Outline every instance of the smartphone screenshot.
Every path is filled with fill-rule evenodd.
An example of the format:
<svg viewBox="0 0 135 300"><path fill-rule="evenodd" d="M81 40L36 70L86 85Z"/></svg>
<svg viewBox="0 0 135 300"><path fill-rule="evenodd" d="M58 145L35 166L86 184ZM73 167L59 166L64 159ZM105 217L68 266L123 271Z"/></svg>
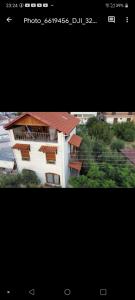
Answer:
<svg viewBox="0 0 135 300"><path fill-rule="evenodd" d="M134 294L134 279L131 274L133 270L134 262L132 257L133 245L134 212L133 205L135 182L135 112L126 112L130 106L126 65L128 66L126 48L128 41L128 1L93 0L89 1L52 0L40 1L6 1L0 0L1 67L0 134L0 299L6 298L17 299L31 297L47 299L61 299L65 298L74 299L93 299L103 297L115 299L123 297L131 298ZM104 110L110 110L118 109L118 112L100 112Z"/></svg>

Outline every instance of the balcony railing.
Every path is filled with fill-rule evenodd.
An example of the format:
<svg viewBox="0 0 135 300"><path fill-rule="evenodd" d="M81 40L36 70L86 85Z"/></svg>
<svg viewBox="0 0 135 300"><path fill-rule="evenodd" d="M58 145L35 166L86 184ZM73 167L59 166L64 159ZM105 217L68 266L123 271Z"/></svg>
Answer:
<svg viewBox="0 0 135 300"><path fill-rule="evenodd" d="M79 157L77 153L70 153L69 156L69 161L72 162L77 162L79 159Z"/></svg>
<svg viewBox="0 0 135 300"><path fill-rule="evenodd" d="M53 142L57 143L58 141L58 136L52 137L54 136L52 136L48 133L33 132L29 133L28 132L26 133L27 132L15 133L14 131L14 136L15 140L28 141L35 141L42 142L42 141L46 142L50 142L54 143Z"/></svg>

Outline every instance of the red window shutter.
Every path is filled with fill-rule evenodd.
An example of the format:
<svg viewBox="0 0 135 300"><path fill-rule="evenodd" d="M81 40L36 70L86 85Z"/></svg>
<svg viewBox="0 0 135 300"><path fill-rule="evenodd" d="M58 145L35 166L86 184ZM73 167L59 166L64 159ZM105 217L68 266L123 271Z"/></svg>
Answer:
<svg viewBox="0 0 135 300"><path fill-rule="evenodd" d="M23 158L28 158L29 160L30 156L29 150L21 150L21 154Z"/></svg>
<svg viewBox="0 0 135 300"><path fill-rule="evenodd" d="M46 157L47 161L53 160L51 161L56 161L56 153L54 152L50 153L46 153Z"/></svg>

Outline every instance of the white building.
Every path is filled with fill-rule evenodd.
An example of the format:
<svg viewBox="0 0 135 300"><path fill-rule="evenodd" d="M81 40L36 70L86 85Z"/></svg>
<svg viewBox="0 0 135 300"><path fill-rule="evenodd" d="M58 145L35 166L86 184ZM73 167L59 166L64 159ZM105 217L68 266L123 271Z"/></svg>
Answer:
<svg viewBox="0 0 135 300"><path fill-rule="evenodd" d="M66 112L29 112L21 115L4 127L9 131L11 143L13 149L16 162L19 173L24 169L30 170L35 172L39 178L42 184L47 184L55 186L60 186L64 188L67 186L68 180L70 175L75 174L79 174L82 166L82 163L78 161L78 149L82 141L80 137L76 135L76 127L79 123L79 119L78 119Z"/></svg>
<svg viewBox="0 0 135 300"><path fill-rule="evenodd" d="M118 123L129 122L135 122L135 112L98 112L98 119L102 120L110 124Z"/></svg>
<svg viewBox="0 0 135 300"><path fill-rule="evenodd" d="M81 125L85 125L87 123L88 119L92 117L97 116L97 112L71 112L71 115L73 115L78 118L80 119L80 123Z"/></svg>

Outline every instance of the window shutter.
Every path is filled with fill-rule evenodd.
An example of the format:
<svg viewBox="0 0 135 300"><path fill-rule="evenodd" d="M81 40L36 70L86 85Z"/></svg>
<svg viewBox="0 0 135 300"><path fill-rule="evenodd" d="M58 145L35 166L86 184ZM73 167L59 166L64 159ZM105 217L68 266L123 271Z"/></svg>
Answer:
<svg viewBox="0 0 135 300"><path fill-rule="evenodd" d="M46 153L46 157L47 161L53 160L51 161L56 161L56 152L54 152L50 153L52 152L48 153L50 152Z"/></svg>
<svg viewBox="0 0 135 300"><path fill-rule="evenodd" d="M23 158L25 158L30 159L30 155L29 150L21 150L22 159Z"/></svg>

